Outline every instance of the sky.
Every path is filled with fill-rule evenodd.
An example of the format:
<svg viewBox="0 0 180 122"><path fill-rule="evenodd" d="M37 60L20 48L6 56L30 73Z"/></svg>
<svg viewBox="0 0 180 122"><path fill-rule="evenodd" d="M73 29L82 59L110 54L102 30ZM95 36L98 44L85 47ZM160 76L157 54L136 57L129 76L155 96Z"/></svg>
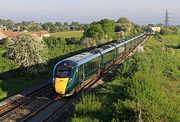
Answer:
<svg viewBox="0 0 180 122"><path fill-rule="evenodd" d="M66 21L68 22L77 21L81 23L89 23L93 21L97 21L101 19L106 18L117 20L120 17L126 17L130 20L138 24L151 24L164 23L165 10L169 10L170 24L180 25L180 0L0 0L0 18L5 19L11 19L16 22L29 21L33 20L39 22L49 22L47 21L55 22L57 21L62 23Z"/></svg>

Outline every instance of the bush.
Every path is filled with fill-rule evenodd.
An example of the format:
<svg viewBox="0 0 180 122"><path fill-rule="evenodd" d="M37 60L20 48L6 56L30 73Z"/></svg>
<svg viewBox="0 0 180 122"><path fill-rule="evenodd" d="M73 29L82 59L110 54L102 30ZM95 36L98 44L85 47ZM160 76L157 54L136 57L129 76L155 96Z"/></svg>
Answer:
<svg viewBox="0 0 180 122"><path fill-rule="evenodd" d="M66 42L65 38L60 37L50 36L52 37L44 38L44 41L47 47L50 49L57 47L66 45L67 42Z"/></svg>
<svg viewBox="0 0 180 122"><path fill-rule="evenodd" d="M24 34L20 34L11 46L6 46L7 50L7 56L18 64L20 67L25 68L24 73L36 74L45 70L45 68L44 64L46 63L46 59L45 55L47 54L47 51L44 44L43 39L42 41L39 37L32 35Z"/></svg>
<svg viewBox="0 0 180 122"><path fill-rule="evenodd" d="M67 44L79 44L80 43L80 39L78 38L72 37L74 38L66 38Z"/></svg>
<svg viewBox="0 0 180 122"><path fill-rule="evenodd" d="M84 48L89 48L90 47L97 46L97 43L96 39L90 38L85 38L80 42L81 46L82 44Z"/></svg>

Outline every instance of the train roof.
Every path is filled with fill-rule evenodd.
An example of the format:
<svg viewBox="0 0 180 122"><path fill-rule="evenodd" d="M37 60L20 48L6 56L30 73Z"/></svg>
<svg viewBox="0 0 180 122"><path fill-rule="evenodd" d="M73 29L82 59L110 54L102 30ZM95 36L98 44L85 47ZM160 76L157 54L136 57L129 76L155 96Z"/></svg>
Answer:
<svg viewBox="0 0 180 122"><path fill-rule="evenodd" d="M124 42L118 42L120 43L115 43L116 48L117 47L121 46L125 44Z"/></svg>
<svg viewBox="0 0 180 122"><path fill-rule="evenodd" d="M100 53L103 54L116 48L115 47L114 45L106 45L101 48L97 48L89 52L82 53L71 57L66 59L67 60L72 60L78 63L78 64L82 64L90 60L92 60L92 59L97 57L100 56Z"/></svg>
<svg viewBox="0 0 180 122"><path fill-rule="evenodd" d="M85 52L71 57L69 58L66 59L68 60L72 60L77 62L85 58L89 57L93 55L93 53L89 52Z"/></svg>
<svg viewBox="0 0 180 122"><path fill-rule="evenodd" d="M123 43L128 43L129 42L142 36L144 34L141 34L139 35L129 39Z"/></svg>
<svg viewBox="0 0 180 122"><path fill-rule="evenodd" d="M89 52L85 52L71 57L64 60L71 60L75 62L80 65L81 64L82 64L89 61L90 60L99 56L100 56L100 53L95 53L91 51Z"/></svg>
<svg viewBox="0 0 180 122"><path fill-rule="evenodd" d="M106 45L100 48L97 48L88 52L86 52L70 57L61 61L56 64L58 64L63 61L68 60L74 61L75 62L79 65L89 61L89 60L93 60L92 59L97 57L101 55L102 54L106 53L116 48L117 47L118 47L135 39L143 35L144 34L140 34L140 35L130 39L126 41L124 41L108 44L110 45Z"/></svg>
<svg viewBox="0 0 180 122"><path fill-rule="evenodd" d="M103 54L114 49L115 49L115 44L111 43L111 44L103 46L104 47L93 49L95 50L102 54Z"/></svg>

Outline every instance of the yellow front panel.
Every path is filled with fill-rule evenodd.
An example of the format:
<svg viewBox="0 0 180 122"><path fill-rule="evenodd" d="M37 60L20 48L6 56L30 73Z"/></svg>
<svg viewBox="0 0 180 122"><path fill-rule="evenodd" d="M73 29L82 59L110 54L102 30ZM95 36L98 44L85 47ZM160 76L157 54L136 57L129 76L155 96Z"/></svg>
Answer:
<svg viewBox="0 0 180 122"><path fill-rule="evenodd" d="M55 83L55 89L56 93L63 94L65 94L66 87L68 82L69 78L56 78Z"/></svg>

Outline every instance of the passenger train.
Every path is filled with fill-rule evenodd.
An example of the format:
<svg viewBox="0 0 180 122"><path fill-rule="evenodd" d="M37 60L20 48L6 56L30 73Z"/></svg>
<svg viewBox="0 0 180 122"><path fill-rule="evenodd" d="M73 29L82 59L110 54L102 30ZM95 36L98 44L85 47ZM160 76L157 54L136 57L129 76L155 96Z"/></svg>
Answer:
<svg viewBox="0 0 180 122"><path fill-rule="evenodd" d="M143 33L141 34L136 36L132 38L130 38L126 40L113 43L104 46L100 48L95 49L88 52L85 52L60 61L54 66L53 75L53 86L55 93L56 93L62 96L67 96L72 95L82 88L84 84L86 84L91 77L95 75L98 76L101 72L105 70L109 64L111 64L119 58L123 56L127 53L133 49L140 43L143 41L147 34L148 33Z"/></svg>

